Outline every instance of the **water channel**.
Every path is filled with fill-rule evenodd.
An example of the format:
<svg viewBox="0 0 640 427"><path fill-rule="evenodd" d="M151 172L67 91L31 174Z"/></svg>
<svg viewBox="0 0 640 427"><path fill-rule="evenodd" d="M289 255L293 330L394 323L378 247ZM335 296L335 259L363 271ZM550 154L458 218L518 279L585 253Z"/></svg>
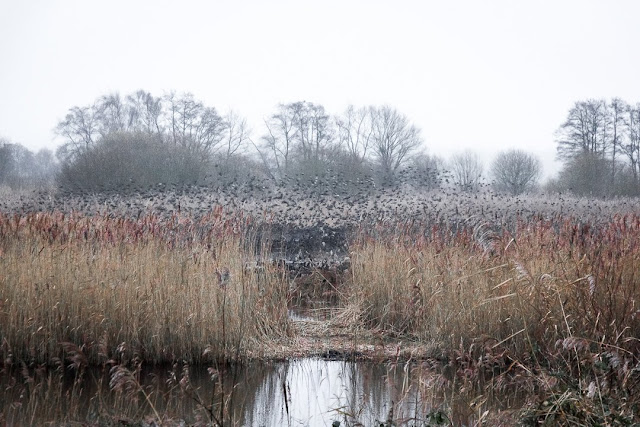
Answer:
<svg viewBox="0 0 640 427"><path fill-rule="evenodd" d="M131 381L125 381L123 386L114 385L114 370L108 368L87 368L80 379L70 370L62 375L52 372L33 381L42 383L42 394L48 396L61 396L58 411L77 421L101 424L105 413L133 420L155 415L164 420L178 421L177 425L192 425L200 422L210 425L239 426L386 426L462 425L472 425L479 414L473 410L468 398L461 398L451 383L451 376L436 372L418 362L357 360L343 354L330 352L321 356L272 361L258 361L221 367L183 365L144 367L131 373ZM309 320L309 311L292 311L290 315L293 321ZM19 414L5 413L9 425L21 425ZM491 403L491 407L506 406L508 402ZM56 374L60 379L57 391L47 389L56 386ZM53 403L46 399L37 405L46 406ZM51 414L43 414L43 422L50 421ZM325 311L318 310L315 317L324 316ZM16 376L25 375L16 371Z"/></svg>

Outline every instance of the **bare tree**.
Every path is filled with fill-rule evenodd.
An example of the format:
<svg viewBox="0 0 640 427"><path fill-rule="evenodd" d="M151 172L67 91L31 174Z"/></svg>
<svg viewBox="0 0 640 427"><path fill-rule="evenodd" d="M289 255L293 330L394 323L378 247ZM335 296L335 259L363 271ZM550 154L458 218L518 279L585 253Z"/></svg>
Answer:
<svg viewBox="0 0 640 427"><path fill-rule="evenodd" d="M29 149L18 143L15 143L10 145L15 166L13 173L11 176L13 182L12 183L14 187L24 187L30 185L30 180L35 168L34 163L34 154Z"/></svg>
<svg viewBox="0 0 640 427"><path fill-rule="evenodd" d="M87 150L95 141L99 134L99 129L94 105L84 107L72 107L67 114L64 119L59 122L55 129L55 133L64 139L58 151L59 157L66 161L71 160L80 153Z"/></svg>
<svg viewBox="0 0 640 427"><path fill-rule="evenodd" d="M250 135L251 131L245 118L233 111L229 111L224 118L224 127L222 143L224 147L221 149L223 158L226 160L243 149L245 145L250 139Z"/></svg>
<svg viewBox="0 0 640 427"><path fill-rule="evenodd" d="M286 104L279 104L277 112L264 122L268 132L261 138L262 144L256 147L266 166L272 164L270 168L272 177L282 179L292 172L294 166L303 170L307 177L318 175L323 171L328 157L333 149L333 130L331 121L323 106L305 101Z"/></svg>
<svg viewBox="0 0 640 427"><path fill-rule="evenodd" d="M225 125L224 120L213 107L205 107L203 103L196 100L192 94L188 93L177 96L174 92L164 97L167 104L166 118L170 134L170 140L175 144L188 148L205 156L210 156L215 154L221 149L224 129Z"/></svg>
<svg viewBox="0 0 640 427"><path fill-rule="evenodd" d="M93 105L81 107L71 107L64 119L59 122L54 132L64 140L58 151L58 156L64 161L71 161L80 153L90 148L98 139L103 138L110 134L132 131L162 136L163 131L161 123L162 111L162 104L160 98L153 97L150 93L140 90L134 94L127 96L125 102L117 92L98 98Z"/></svg>
<svg viewBox="0 0 640 427"><path fill-rule="evenodd" d="M291 117L291 121L295 129L294 137L295 143L295 154L299 156L299 161L304 162L306 166L314 168L321 159L328 148L332 141L332 132L329 115L328 117L323 106L309 102L304 101L287 104L286 108Z"/></svg>
<svg viewBox="0 0 640 427"><path fill-rule="evenodd" d="M94 113L97 129L101 137L103 137L111 133L128 131L127 108L120 97L119 93L113 93L99 98L94 107L95 113Z"/></svg>
<svg viewBox="0 0 640 427"><path fill-rule="evenodd" d="M297 129L293 123L294 118L290 113L288 105L280 104L277 112L264 121L267 132L261 139L261 147L254 144L266 168L273 179L280 180L284 178L289 172L291 157L295 143Z"/></svg>
<svg viewBox="0 0 640 427"><path fill-rule="evenodd" d="M564 167L560 172L559 177L559 181L561 188L565 188L574 194L584 196L591 196L600 197L616 193L609 183L609 171L611 167L611 161L603 157L599 154L586 152L576 156L566 162Z"/></svg>
<svg viewBox="0 0 640 427"><path fill-rule="evenodd" d="M559 184L571 182L570 188L583 194L603 195L612 194L635 194L639 191L635 188L640 179L640 138L638 106L632 107L620 98L614 98L608 103L604 100L588 100L575 103L569 112L567 119L557 131L558 157L564 161L564 179L559 181ZM602 171L596 169L606 167L607 177L602 188ZM590 182L579 183L575 177L582 179L593 178ZM628 162L620 161L625 156ZM602 161L598 161L598 156Z"/></svg>
<svg viewBox="0 0 640 427"><path fill-rule="evenodd" d="M33 163L34 167L32 177L35 185L42 186L53 184L59 166L55 159L54 153L50 149L42 148L33 157Z"/></svg>
<svg viewBox="0 0 640 427"><path fill-rule="evenodd" d="M613 98L608 106L608 114L610 118L611 138L610 146L611 156L611 183L613 187L616 182L616 175L617 167L616 163L618 151L622 146L623 142L623 136L624 118L626 111L628 111L629 107L626 102L619 98Z"/></svg>
<svg viewBox="0 0 640 427"><path fill-rule="evenodd" d="M640 183L640 102L634 106L627 106L624 120L625 138L620 147L622 152L627 156L632 172L634 180L636 184Z"/></svg>
<svg viewBox="0 0 640 427"><path fill-rule="evenodd" d="M371 108L364 107L357 109L353 106L349 106L343 114L335 118L338 132L338 145L343 149L355 160L359 162L364 162L367 157L371 143L373 131Z"/></svg>
<svg viewBox="0 0 640 427"><path fill-rule="evenodd" d="M542 165L539 159L530 154L520 150L510 150L501 153L496 157L491 166L491 174L494 180L494 184L498 190L505 191L513 195L518 195L533 188L537 183L542 170Z"/></svg>
<svg viewBox="0 0 640 427"><path fill-rule="evenodd" d="M57 166L52 151L47 149L42 149L35 154L21 144L14 143L4 138L0 138L0 184L5 184L12 188L39 187L53 183L57 170Z"/></svg>
<svg viewBox="0 0 640 427"><path fill-rule="evenodd" d="M604 156L609 147L609 139L608 135L610 127L610 123L606 101L604 100L592 100L576 102L569 112L567 119L561 126L556 133L558 157L564 160L568 160L578 155L586 153L592 153Z"/></svg>
<svg viewBox="0 0 640 427"><path fill-rule="evenodd" d="M477 154L477 153L467 150L465 152L453 155L450 162L450 168L453 175L454 182L464 190L467 191L472 191L477 190L482 178L483 166Z"/></svg>
<svg viewBox="0 0 640 427"><path fill-rule="evenodd" d="M0 138L0 184L4 183L10 175L15 167L12 154L11 143L8 139Z"/></svg>
<svg viewBox="0 0 640 427"><path fill-rule="evenodd" d="M380 167L384 182L388 183L393 182L396 173L400 167L410 154L416 150L422 143L422 139L420 135L420 130L409 122L408 118L390 106L384 106L380 107L372 107L370 111L372 124L371 142L372 146L374 159Z"/></svg>
<svg viewBox="0 0 640 427"><path fill-rule="evenodd" d="M127 96L128 114L128 128L137 132L143 132L151 135L155 134L160 136L164 133L164 129L161 123L163 110L162 99L159 97L155 97L150 93L143 90L140 90Z"/></svg>

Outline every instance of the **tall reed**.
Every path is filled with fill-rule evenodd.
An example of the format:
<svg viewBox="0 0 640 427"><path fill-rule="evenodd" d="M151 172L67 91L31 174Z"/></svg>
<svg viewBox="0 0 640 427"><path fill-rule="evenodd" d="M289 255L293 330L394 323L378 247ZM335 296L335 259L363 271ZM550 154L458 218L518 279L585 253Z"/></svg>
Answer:
<svg viewBox="0 0 640 427"><path fill-rule="evenodd" d="M514 233L493 231L487 226L459 230L454 233L434 228L427 234L402 233L389 235L375 230L362 236L352 248L352 286L349 298L350 309L368 326L428 345L441 367L447 365L453 368L452 384L479 393L526 391L528 402L517 417L529 425L626 425L639 421L640 393L640 272L640 215L625 215L596 227L571 218L555 221L540 220L530 223L519 223Z"/></svg>
<svg viewBox="0 0 640 427"><path fill-rule="evenodd" d="M519 353L542 347L553 349L557 340L578 336L598 342L607 342L636 350L640 319L638 315L640 296L640 216L628 215L596 228L569 218L559 222L543 221L519 224L515 233L469 230L447 233L435 228L428 233L395 235L382 238L363 235L352 248L352 271L353 289L350 298L352 309L360 311L362 320L369 325L390 332L410 334L424 341L430 341L442 350L481 341L508 347Z"/></svg>
<svg viewBox="0 0 640 427"><path fill-rule="evenodd" d="M0 353L4 360L45 363L69 356L69 348L85 357L88 364L99 364L117 356L121 359L134 357L154 363L182 360L193 362L242 356L260 356L261 343L288 333L287 306L287 284L282 275L267 262L260 263L265 254L257 253L251 244L250 221L240 217L233 221L224 221L215 213L197 221L175 216L164 222L153 216L131 219L122 217L51 214L32 214L0 217L0 335L2 339Z"/></svg>

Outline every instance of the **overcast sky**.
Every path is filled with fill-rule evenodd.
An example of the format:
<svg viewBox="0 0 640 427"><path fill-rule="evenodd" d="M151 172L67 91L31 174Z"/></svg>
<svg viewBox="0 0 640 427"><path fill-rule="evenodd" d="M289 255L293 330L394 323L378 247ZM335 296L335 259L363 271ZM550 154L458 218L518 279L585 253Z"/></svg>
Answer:
<svg viewBox="0 0 640 427"><path fill-rule="evenodd" d="M248 118L257 140L263 131L262 121L278 104L302 100L323 104L330 113L340 113L349 105L389 104L408 116L422 131L427 152L445 157L468 148L477 151L488 162L498 151L518 147L538 154L544 162L546 177L556 171L554 133L575 101L618 96L633 104L640 101L640 0L581 0L517 1L513 0L407 1L344 0L340 1L108 1L0 0L0 136L34 149L57 147L52 129L72 106L88 105L101 95L117 91L123 95L142 88L158 96L171 90L194 93L195 97L225 113L230 107Z"/></svg>

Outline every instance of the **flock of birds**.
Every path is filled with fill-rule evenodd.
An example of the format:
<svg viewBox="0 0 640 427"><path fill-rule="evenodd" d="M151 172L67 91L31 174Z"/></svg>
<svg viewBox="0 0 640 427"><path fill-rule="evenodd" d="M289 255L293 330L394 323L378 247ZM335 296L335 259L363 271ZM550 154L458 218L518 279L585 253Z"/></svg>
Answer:
<svg viewBox="0 0 640 427"><path fill-rule="evenodd" d="M349 230L365 229L403 224L428 230L434 225L454 229L487 225L492 228L513 227L516 223L540 218L552 220L571 217L578 221L595 224L609 220L616 215L639 211L640 200L625 198L606 200L580 198L559 194L537 194L514 197L499 193L486 184L474 192L465 191L443 181L430 188L415 184L415 180L398 181L391 187L380 187L369 181L306 181L297 177L277 185L270 181L255 179L228 183L224 186L208 186L196 185L180 186L159 184L151 188L126 188L121 191L69 192L59 189L26 193L4 194L0 199L0 212L13 213L57 211L132 216L151 213L161 216L186 215L196 219L218 208L226 218L232 218L241 212L258 223L276 224L292 237L287 240L301 240L295 230L315 230L311 237L315 242L306 246L306 253L318 249L329 251L345 251L344 244Z"/></svg>

